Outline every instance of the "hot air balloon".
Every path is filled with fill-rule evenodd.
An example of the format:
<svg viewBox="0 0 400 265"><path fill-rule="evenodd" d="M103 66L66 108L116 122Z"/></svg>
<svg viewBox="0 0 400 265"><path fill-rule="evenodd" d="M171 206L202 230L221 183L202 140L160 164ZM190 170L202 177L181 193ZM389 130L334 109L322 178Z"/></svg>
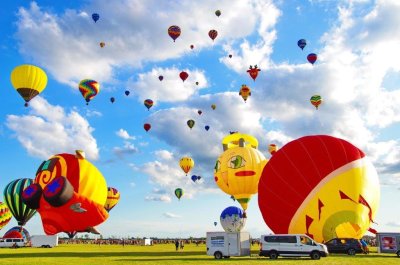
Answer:
<svg viewBox="0 0 400 265"><path fill-rule="evenodd" d="M28 178L24 178L22 179L17 179L11 182L5 187L4 192L4 202L6 203L12 214L17 221L19 226L22 226L26 224L36 212L36 210L28 207L22 200L22 194L24 189L33 183L33 180Z"/></svg>
<svg viewBox="0 0 400 265"><path fill-rule="evenodd" d="M144 100L144 104L148 110L153 106L153 100L149 99L145 99L147 100Z"/></svg>
<svg viewBox="0 0 400 265"><path fill-rule="evenodd" d="M93 13L92 16L93 21L96 23L99 19L100 17L98 13Z"/></svg>
<svg viewBox="0 0 400 265"><path fill-rule="evenodd" d="M200 110L198 110L198 114L201 115L202 113L202 111Z"/></svg>
<svg viewBox="0 0 400 265"><path fill-rule="evenodd" d="M206 125L205 128L205 129L207 132L210 128L210 126Z"/></svg>
<svg viewBox="0 0 400 265"><path fill-rule="evenodd" d="M113 97L111 97L110 100L111 103L114 103L115 102L115 98Z"/></svg>
<svg viewBox="0 0 400 265"><path fill-rule="evenodd" d="M176 188L174 192L176 197L180 200L180 199L183 195L183 190L180 188Z"/></svg>
<svg viewBox="0 0 400 265"><path fill-rule="evenodd" d="M247 71L253 80L255 81L258 75L258 72L261 71L256 64L254 67L251 64L248 71L247 69Z"/></svg>
<svg viewBox="0 0 400 265"><path fill-rule="evenodd" d="M108 187L107 192L107 199L104 207L108 212L115 207L115 205L119 202L120 198L120 194L118 190L114 188L110 187Z"/></svg>
<svg viewBox="0 0 400 265"><path fill-rule="evenodd" d="M228 57L231 58L232 58L232 54L229 54Z"/></svg>
<svg viewBox="0 0 400 265"><path fill-rule="evenodd" d="M151 128L151 124L147 123L145 123L143 127L144 127L145 131L148 132Z"/></svg>
<svg viewBox="0 0 400 265"><path fill-rule="evenodd" d="M3 238L19 238L24 239L25 242L28 242L30 239L30 234L27 229L24 228L20 226L15 226L8 230L3 236Z"/></svg>
<svg viewBox="0 0 400 265"><path fill-rule="evenodd" d="M199 82L195 82L196 85L199 85Z"/></svg>
<svg viewBox="0 0 400 265"><path fill-rule="evenodd" d="M187 175L194 166L194 162L192 158L190 157L182 157L179 162L179 165L181 168L186 174Z"/></svg>
<svg viewBox="0 0 400 265"><path fill-rule="evenodd" d="M190 45L190 48L193 49L194 49L194 45Z"/></svg>
<svg viewBox="0 0 400 265"><path fill-rule="evenodd" d="M0 202L0 230L5 226L8 224L12 217L12 216L11 212L6 203Z"/></svg>
<svg viewBox="0 0 400 265"><path fill-rule="evenodd" d="M221 11L220 10L216 10L215 13L215 14L218 18L221 14Z"/></svg>
<svg viewBox="0 0 400 265"><path fill-rule="evenodd" d="M25 65L20 65L14 68L11 74L11 82L13 86L25 101L25 106L28 106L28 102L33 98L42 92L45 88L47 84L47 76L45 72L40 68L36 66L32 65L24 64Z"/></svg>
<svg viewBox="0 0 400 265"><path fill-rule="evenodd" d="M77 231L74 231L70 232L63 232L67 234L69 239L73 239L78 232Z"/></svg>
<svg viewBox="0 0 400 265"><path fill-rule="evenodd" d="M192 181L195 182L199 179L198 178L196 175L192 175L191 178Z"/></svg>
<svg viewBox="0 0 400 265"><path fill-rule="evenodd" d="M307 56L307 60L312 64L313 64L315 63L317 59L317 55L315 53L311 53Z"/></svg>
<svg viewBox="0 0 400 265"><path fill-rule="evenodd" d="M214 175L215 181L219 188L229 195L233 195L235 198L241 205L244 211L246 210L250 199L253 194L257 193L258 187L258 183L262 170L267 162L267 160L261 152L257 150L258 142L256 138L250 135L238 133L233 133L223 138L222 142L224 152L219 157L216 162L214 170Z"/></svg>
<svg viewBox="0 0 400 265"><path fill-rule="evenodd" d="M195 124L195 121L191 119L187 121L187 124L190 129L192 129Z"/></svg>
<svg viewBox="0 0 400 265"><path fill-rule="evenodd" d="M99 44L101 48L105 47L105 42L100 42Z"/></svg>
<svg viewBox="0 0 400 265"><path fill-rule="evenodd" d="M183 71L179 74L179 75L183 82L189 77L187 76L189 76L187 72Z"/></svg>
<svg viewBox="0 0 400 265"><path fill-rule="evenodd" d="M98 94L100 90L100 86L98 82L94 80L88 79L83 79L79 84L79 89L86 102L87 106L91 99L92 99Z"/></svg>
<svg viewBox="0 0 400 265"><path fill-rule="evenodd" d="M218 32L216 30L212 29L213 30L210 30L208 34L210 38L214 41L217 36L218 36Z"/></svg>
<svg viewBox="0 0 400 265"><path fill-rule="evenodd" d="M129 96L130 92L129 90L126 90L125 93L126 96Z"/></svg>
<svg viewBox="0 0 400 265"><path fill-rule="evenodd" d="M68 154L66 153L54 155L40 165L36 173L34 183L25 188L22 194L22 199L27 206L38 211L41 217L44 231L47 235L52 235L62 232L85 231L95 233L99 233L94 227L104 222L108 217L108 213L104 206L107 199L107 185L105 179L99 170L86 159L83 151L77 150L75 154Z"/></svg>
<svg viewBox="0 0 400 265"><path fill-rule="evenodd" d="M272 155L274 155L278 149L277 145L275 144L269 144L268 149L269 153Z"/></svg>
<svg viewBox="0 0 400 265"><path fill-rule="evenodd" d="M240 92L239 90L239 95L242 97L245 102L246 102L248 97L251 96L251 89L246 85L244 83L241 87Z"/></svg>
<svg viewBox="0 0 400 265"><path fill-rule="evenodd" d="M234 206L230 206L230 207L225 208L222 212L220 216L220 222L225 232L240 232L243 228L244 227L246 222L246 218L244 216L244 212L239 208Z"/></svg>
<svg viewBox="0 0 400 265"><path fill-rule="evenodd" d="M161 75L158 77L160 81L162 81L164 77Z"/></svg>
<svg viewBox="0 0 400 265"><path fill-rule="evenodd" d="M214 104L212 104L211 107L214 111L216 109L216 105Z"/></svg>
<svg viewBox="0 0 400 265"><path fill-rule="evenodd" d="M179 26L173 25L168 28L168 35L173 39L174 43L176 39L180 36L181 32L181 30Z"/></svg>
<svg viewBox="0 0 400 265"><path fill-rule="evenodd" d="M312 103L313 107L314 105L317 110L319 106L322 102L322 99L320 95L313 95L310 99L311 105Z"/></svg>
<svg viewBox="0 0 400 265"><path fill-rule="evenodd" d="M362 151L347 141L335 137L324 135L313 135L299 138L286 144L275 154L265 167L259 182L258 191L258 200L261 213L268 227L275 233L306 234L318 242L327 241L333 238L361 238L373 222L378 208L380 196L379 178L374 167Z"/></svg>
<svg viewBox="0 0 400 265"><path fill-rule="evenodd" d="M298 46L303 50L306 45L307 44L305 39L300 39L297 43Z"/></svg>

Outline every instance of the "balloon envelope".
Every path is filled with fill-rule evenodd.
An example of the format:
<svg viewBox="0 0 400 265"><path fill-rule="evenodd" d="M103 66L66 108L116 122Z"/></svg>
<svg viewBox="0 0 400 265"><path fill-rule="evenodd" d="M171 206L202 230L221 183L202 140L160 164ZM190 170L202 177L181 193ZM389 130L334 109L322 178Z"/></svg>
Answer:
<svg viewBox="0 0 400 265"><path fill-rule="evenodd" d="M115 205L119 202L120 198L120 193L117 189L110 187L108 187L107 195L107 199L105 204L105 208L108 212L115 207Z"/></svg>
<svg viewBox="0 0 400 265"><path fill-rule="evenodd" d="M28 106L28 102L43 91L47 85L47 76L45 72L40 68L36 66L32 65L24 64L25 65L20 65L14 68L11 74L11 82L14 88L20 95L25 101L25 106Z"/></svg>
<svg viewBox="0 0 400 265"><path fill-rule="evenodd" d="M36 212L36 210L30 208L23 202L22 197L23 190L31 184L33 183L33 179L23 178L24 179L19 179L12 181L5 187L4 192L4 202L6 203L12 214L17 221L18 225L22 226L26 224L32 217Z"/></svg>
<svg viewBox="0 0 400 265"><path fill-rule="evenodd" d="M315 53L311 53L307 56L307 60L312 64L313 64L315 63L317 59L317 55Z"/></svg>
<svg viewBox="0 0 400 265"><path fill-rule="evenodd" d="M186 174L187 175L194 166L194 162L192 158L190 157L182 157L179 162L179 165L181 168Z"/></svg>
<svg viewBox="0 0 400 265"><path fill-rule="evenodd" d="M100 86L98 82L94 80L90 79L83 79L79 84L79 89L86 102L89 103L91 99L92 99L98 94L100 90Z"/></svg>
<svg viewBox="0 0 400 265"><path fill-rule="evenodd" d="M148 110L153 106L153 100L149 99L145 99L147 100L144 100L144 104Z"/></svg>
<svg viewBox="0 0 400 265"><path fill-rule="evenodd" d="M173 39L174 43L175 41L181 34L181 30L179 26L173 25L168 28L168 35Z"/></svg>
<svg viewBox="0 0 400 265"><path fill-rule="evenodd" d="M189 77L187 76L189 76L187 72L183 71L179 74L179 75L183 82Z"/></svg>
<svg viewBox="0 0 400 265"><path fill-rule="evenodd" d="M306 45L307 44L305 39L300 39L297 43L298 46L303 50Z"/></svg>
<svg viewBox="0 0 400 265"><path fill-rule="evenodd" d="M12 216L11 212L6 204L2 202L0 202L0 230L9 223L10 219L11 221Z"/></svg>
<svg viewBox="0 0 400 265"><path fill-rule="evenodd" d="M322 102L322 99L320 95L314 95L310 98L310 102L317 110L319 106Z"/></svg>
<svg viewBox="0 0 400 265"><path fill-rule="evenodd" d="M244 212L239 208L234 206L230 206L230 207L225 208L222 212L220 216L220 222L225 232L240 232L243 228L244 227L246 222L246 218L244 216Z"/></svg>
<svg viewBox="0 0 400 265"><path fill-rule="evenodd" d="M3 236L3 238L22 238L26 241L29 241L30 239L30 235L27 229L26 229L21 226L15 226L8 230Z"/></svg>
<svg viewBox="0 0 400 265"><path fill-rule="evenodd" d="M212 29L213 30L210 30L208 34L210 38L214 41L217 36L218 36L218 32L216 30Z"/></svg>
<svg viewBox="0 0 400 265"><path fill-rule="evenodd" d="M147 123L145 123L144 126L143 126L146 132L150 130L151 128L151 124Z"/></svg>
<svg viewBox="0 0 400 265"><path fill-rule="evenodd" d="M262 172L258 187L259 194L258 199L260 210L267 225L274 233L307 234L318 242L327 241L336 237L361 238L373 222L379 203L380 194L379 179L376 171L371 163L362 151L347 141L335 137L324 135L313 135L299 138L283 146L279 151L275 153Z"/></svg>
<svg viewBox="0 0 400 265"><path fill-rule="evenodd" d="M187 121L187 124L190 129L192 129L195 124L195 121L191 119Z"/></svg>
<svg viewBox="0 0 400 265"><path fill-rule="evenodd" d="M98 13L93 13L92 16L93 21L96 23L99 19L100 17Z"/></svg>
<svg viewBox="0 0 400 265"><path fill-rule="evenodd" d="M174 192L176 197L180 200L180 199L183 195L183 190L180 188L176 188Z"/></svg>

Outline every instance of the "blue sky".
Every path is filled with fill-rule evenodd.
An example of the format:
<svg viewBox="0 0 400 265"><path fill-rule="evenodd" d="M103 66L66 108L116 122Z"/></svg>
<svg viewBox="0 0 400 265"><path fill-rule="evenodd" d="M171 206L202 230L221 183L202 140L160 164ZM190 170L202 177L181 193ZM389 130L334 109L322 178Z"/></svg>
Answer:
<svg viewBox="0 0 400 265"><path fill-rule="evenodd" d="M260 150L268 157L267 145L274 142L279 146L304 135L327 134L346 139L364 151L372 160L380 176L381 188L381 201L376 220L378 231L399 231L400 157L399 123L400 119L400 59L399 4L397 0L375 1L325 1L321 0L297 1L250 0L192 1L130 0L118 1L96 0L76 1L17 1L5 0L0 11L0 82L2 101L0 112L0 145L1 149L0 190L15 178L32 178L42 161L54 154L84 149L89 160L101 170L109 185L121 191L121 201L112 211L109 219L98 228L106 236L205 236L206 231L215 230L214 223L226 207L237 204L215 186L213 179L214 162L222 151L221 139L231 131L238 131L256 136L260 144ZM10 74L14 67L24 63L38 65L46 71L49 81L46 89L25 108L21 96L11 87ZM254 238L270 231L263 221L255 195L250 202L245 230L250 231ZM78 90L79 81L86 78L96 79L100 84L101 92L87 105ZM197 164L188 177L178 166L179 158L190 155ZM42 234L41 220L37 213L25 227L33 234ZM180 25L182 34L174 43L167 33L169 25ZM243 83L252 88L252 96L244 103L238 92ZM324 100L318 111L308 102L312 94L320 94ZM249 66L257 64L261 70L255 83L246 72ZM305 58L311 52L318 53L318 61L312 66ZM186 192L179 202L173 192L179 186ZM214 43L208 36L209 29L217 29L219 34ZM155 105L148 111L142 101L147 98L153 99ZM296 46L300 38L307 39L307 46L303 51ZM190 179L191 174L202 175L202 181L194 184ZM183 69L190 74L184 83L178 76ZM90 15L95 12L100 14L99 22L94 23ZM197 122L191 131L186 124L189 118ZM145 133L143 123L152 123L151 131ZM2 232L17 224L13 219ZM214 13L218 8L223 13L219 18ZM98 46L101 40L107 44L103 49ZM161 83L158 79L159 75L165 76ZM209 132L204 129L205 125L211 126ZM211 109L211 104L216 104L216 111ZM125 89L132 93L125 97Z"/></svg>

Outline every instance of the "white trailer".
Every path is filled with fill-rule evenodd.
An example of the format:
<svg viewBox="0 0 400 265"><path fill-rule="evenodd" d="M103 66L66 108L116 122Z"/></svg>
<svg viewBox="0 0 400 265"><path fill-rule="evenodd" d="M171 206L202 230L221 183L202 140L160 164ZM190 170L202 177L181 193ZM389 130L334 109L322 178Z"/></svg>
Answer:
<svg viewBox="0 0 400 265"><path fill-rule="evenodd" d="M393 253L397 254L398 257L400 257L400 233L390 232L381 232L383 233L378 233L377 232L376 237L378 248L378 253Z"/></svg>
<svg viewBox="0 0 400 265"><path fill-rule="evenodd" d="M58 246L58 235L34 235L32 236L31 237L31 246L34 247L39 247L50 248L56 246Z"/></svg>
<svg viewBox="0 0 400 265"><path fill-rule="evenodd" d="M207 255L214 256L215 259L228 258L231 256L250 256L250 234L247 232L207 232L206 244L207 248Z"/></svg>

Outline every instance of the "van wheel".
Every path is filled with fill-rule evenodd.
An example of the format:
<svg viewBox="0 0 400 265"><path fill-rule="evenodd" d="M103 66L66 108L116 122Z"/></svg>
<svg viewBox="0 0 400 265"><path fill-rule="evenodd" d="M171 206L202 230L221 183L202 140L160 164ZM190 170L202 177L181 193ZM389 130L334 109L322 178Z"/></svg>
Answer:
<svg viewBox="0 0 400 265"><path fill-rule="evenodd" d="M218 251L214 253L215 260L216 259L222 259L223 256L221 252Z"/></svg>
<svg viewBox="0 0 400 265"><path fill-rule="evenodd" d="M316 251L312 252L310 255L311 259L315 260L319 260L320 258L320 253Z"/></svg>
<svg viewBox="0 0 400 265"><path fill-rule="evenodd" d="M269 258L272 259L277 259L278 257L278 253L275 251L271 251L269 254Z"/></svg>
<svg viewBox="0 0 400 265"><path fill-rule="evenodd" d="M355 255L356 253L355 249L351 248L347 251L348 255Z"/></svg>
<svg viewBox="0 0 400 265"><path fill-rule="evenodd" d="M74 189L70 183L65 177L61 176L57 177L47 184L43 192L44 195L44 199L51 205L55 207L59 207L67 203L73 196Z"/></svg>
<svg viewBox="0 0 400 265"><path fill-rule="evenodd" d="M40 206L40 198L42 194L42 189L40 185L36 183L33 183L23 190L22 196L22 200L26 205L27 206L32 209L38 209Z"/></svg>

